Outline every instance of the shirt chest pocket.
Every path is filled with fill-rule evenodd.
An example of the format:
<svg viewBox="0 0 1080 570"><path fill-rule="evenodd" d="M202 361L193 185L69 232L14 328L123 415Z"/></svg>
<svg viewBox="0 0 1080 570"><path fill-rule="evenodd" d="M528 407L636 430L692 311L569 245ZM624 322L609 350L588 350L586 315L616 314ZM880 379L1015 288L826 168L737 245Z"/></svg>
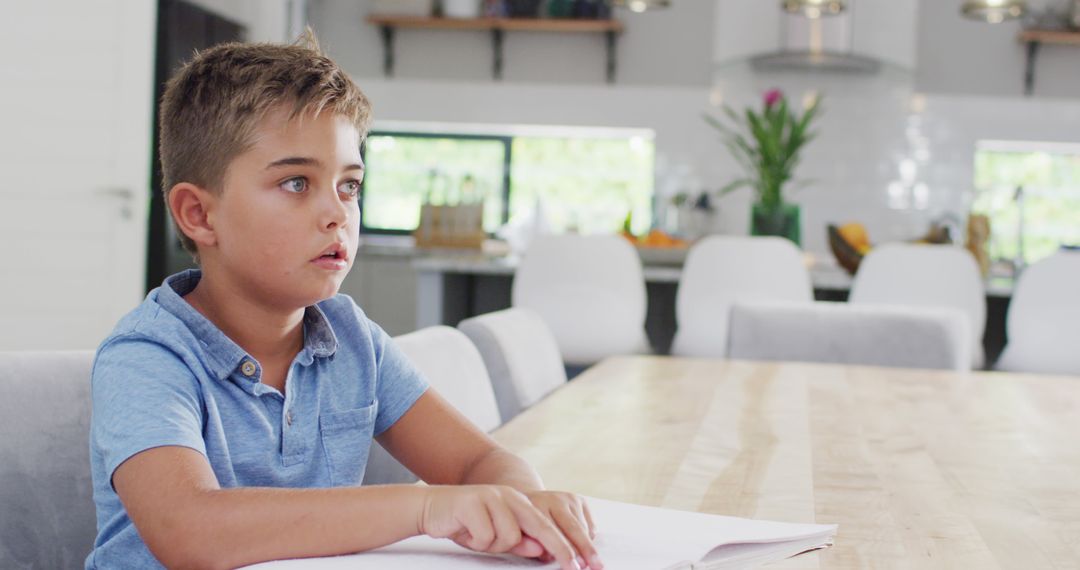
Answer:
<svg viewBox="0 0 1080 570"><path fill-rule="evenodd" d="M351 410L321 414L319 419L320 435L329 469L331 486L351 486L360 484L362 479L369 453L377 411L378 403L376 402L366 407Z"/></svg>

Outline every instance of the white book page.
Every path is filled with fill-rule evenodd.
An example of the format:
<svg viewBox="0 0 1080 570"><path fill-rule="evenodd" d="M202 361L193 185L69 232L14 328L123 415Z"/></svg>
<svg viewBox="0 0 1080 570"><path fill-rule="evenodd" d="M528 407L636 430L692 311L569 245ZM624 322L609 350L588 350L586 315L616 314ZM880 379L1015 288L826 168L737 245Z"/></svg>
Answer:
<svg viewBox="0 0 1080 570"><path fill-rule="evenodd" d="M597 530L596 547L606 567L621 570L662 570L672 568L688 568L691 561L697 562L722 545L797 542L796 549L791 552L791 545L777 544L777 550L788 556L817 545L829 543L836 532L836 525L798 524L754 520L641 506L587 497ZM512 556L480 554L465 549L448 540L414 537L373 551L345 556L267 562L247 567L252 570L287 570L308 569L329 570L395 568L422 570L465 570L491 568L558 568L556 563L545 564ZM768 556L769 549L735 547L733 551L753 551L756 556ZM708 557L712 560L724 549L719 549ZM717 567L714 561L706 567Z"/></svg>

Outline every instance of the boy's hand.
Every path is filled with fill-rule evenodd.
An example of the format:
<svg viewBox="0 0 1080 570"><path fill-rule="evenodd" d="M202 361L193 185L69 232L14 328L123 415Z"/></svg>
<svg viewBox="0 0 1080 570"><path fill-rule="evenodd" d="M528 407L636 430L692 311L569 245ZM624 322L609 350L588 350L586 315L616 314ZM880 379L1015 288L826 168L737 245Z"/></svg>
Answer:
<svg viewBox="0 0 1080 570"><path fill-rule="evenodd" d="M537 509L551 519L555 524L570 541L591 570L601 570L603 565L592 542L595 537L595 527L588 507L584 499L572 493L542 490L525 493L527 497Z"/></svg>
<svg viewBox="0 0 1080 570"><path fill-rule="evenodd" d="M581 570L582 565L578 563L576 551L550 514L541 511L529 497L510 487L497 485L469 485L465 486L430 486L420 515L419 532L435 538L449 538L460 545L474 551L492 553L509 553L525 557L541 557L547 554L559 563L562 570ZM542 498L541 504L547 505L552 499Z"/></svg>

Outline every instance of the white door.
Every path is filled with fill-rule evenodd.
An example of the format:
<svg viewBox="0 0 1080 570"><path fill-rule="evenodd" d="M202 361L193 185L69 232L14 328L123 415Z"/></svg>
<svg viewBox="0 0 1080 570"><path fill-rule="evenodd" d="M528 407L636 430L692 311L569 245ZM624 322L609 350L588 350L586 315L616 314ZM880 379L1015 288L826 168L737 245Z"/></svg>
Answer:
<svg viewBox="0 0 1080 570"><path fill-rule="evenodd" d="M149 0L38 0L4 3L0 9L5 30L0 36L0 257L0 350L94 348L124 313L132 309L143 297L150 164L156 16L156 2Z"/></svg>

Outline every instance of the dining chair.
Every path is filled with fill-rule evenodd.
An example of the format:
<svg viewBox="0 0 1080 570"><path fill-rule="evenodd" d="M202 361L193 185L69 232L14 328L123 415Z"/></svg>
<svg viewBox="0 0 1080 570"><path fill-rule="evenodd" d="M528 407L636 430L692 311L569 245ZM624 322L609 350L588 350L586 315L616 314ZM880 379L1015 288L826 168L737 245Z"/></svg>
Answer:
<svg viewBox="0 0 1080 570"><path fill-rule="evenodd" d="M567 376L556 340L541 317L533 310L518 307L481 315L464 320L458 324L458 329L467 335L479 351L489 374L503 423L508 421L522 411L530 407L554 390L566 383Z"/></svg>
<svg viewBox="0 0 1080 570"><path fill-rule="evenodd" d="M515 275L512 287L512 306L534 310L552 331L565 363L570 366L586 366L612 355L646 353L650 351L644 328L646 313L646 291L641 261L634 247L618 236L548 235L535 239L523 256Z"/></svg>
<svg viewBox="0 0 1080 570"><path fill-rule="evenodd" d="M811 362L963 371L971 367L968 316L954 308L926 307L903 307L884 305L857 305L828 302L799 303L763 302L736 302L731 309L728 357L734 359L794 362Z"/></svg>
<svg viewBox="0 0 1080 570"><path fill-rule="evenodd" d="M949 245L922 245L897 243L879 246L871 251L862 261L854 278L848 302L855 304L894 305L909 307L951 307L962 311L969 319L972 367L977 368L982 366L984 355L982 344L986 318L986 301L981 273L971 253L960 247Z"/></svg>
<svg viewBox="0 0 1080 570"><path fill-rule="evenodd" d="M677 327L671 350L672 354L682 356L727 357L729 314L732 304L738 301L765 300L811 303L814 299L810 277L797 247L787 239L776 237L711 236L696 243L688 253L676 295L676 317Z"/></svg>
<svg viewBox="0 0 1080 570"><path fill-rule="evenodd" d="M91 409L90 378L93 351L44 351L40 352L0 352L0 568L81 568L96 536L96 519L89 458L89 430Z"/></svg>
<svg viewBox="0 0 1080 570"><path fill-rule="evenodd" d="M1080 281L1080 252L1060 251L1030 266L1021 273L1009 306L1006 324L1008 342L996 366L1000 370L1026 372L1080 375L1080 297L1077 292Z"/></svg>
<svg viewBox="0 0 1080 570"><path fill-rule="evenodd" d="M432 388L470 421L484 432L491 432L501 424L499 410L487 371L480 353L465 334L449 326L433 326L395 337L394 342L427 380ZM415 481L416 477L397 461L377 443L373 442L364 479L364 484L405 483Z"/></svg>

